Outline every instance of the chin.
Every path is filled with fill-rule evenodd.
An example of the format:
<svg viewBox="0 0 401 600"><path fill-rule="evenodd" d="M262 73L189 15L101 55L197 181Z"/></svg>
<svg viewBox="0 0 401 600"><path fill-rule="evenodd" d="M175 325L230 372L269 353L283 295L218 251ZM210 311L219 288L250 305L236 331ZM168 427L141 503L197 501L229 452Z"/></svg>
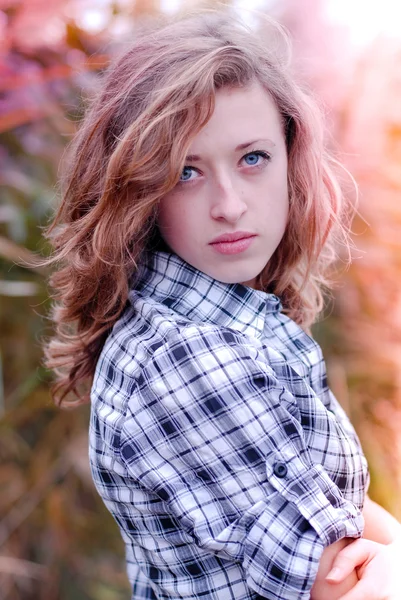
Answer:
<svg viewBox="0 0 401 600"><path fill-rule="evenodd" d="M224 283L231 284L240 284L245 285L251 287L255 287L255 281L260 272L259 270L257 271L254 270L252 271L243 272L238 274L238 272L230 277L229 275L225 274L221 276L217 275L211 275L216 279Z"/></svg>

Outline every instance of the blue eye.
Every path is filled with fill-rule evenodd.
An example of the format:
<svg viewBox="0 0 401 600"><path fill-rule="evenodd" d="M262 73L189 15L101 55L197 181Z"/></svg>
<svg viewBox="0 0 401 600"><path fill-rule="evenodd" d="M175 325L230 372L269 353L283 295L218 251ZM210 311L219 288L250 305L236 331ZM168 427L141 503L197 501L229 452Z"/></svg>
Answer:
<svg viewBox="0 0 401 600"><path fill-rule="evenodd" d="M258 164L257 163L259 159L259 155L255 153L251 153L247 155L244 158L247 163L247 164L252 165Z"/></svg>
<svg viewBox="0 0 401 600"><path fill-rule="evenodd" d="M270 159L270 157L266 152L258 151L247 153L243 158L249 166L255 166L261 164L266 161ZM261 161L258 159L262 159Z"/></svg>
<svg viewBox="0 0 401 600"><path fill-rule="evenodd" d="M187 181L191 179L191 174L195 172L193 168L189 166L185 166L183 169L183 170L180 177L180 181Z"/></svg>

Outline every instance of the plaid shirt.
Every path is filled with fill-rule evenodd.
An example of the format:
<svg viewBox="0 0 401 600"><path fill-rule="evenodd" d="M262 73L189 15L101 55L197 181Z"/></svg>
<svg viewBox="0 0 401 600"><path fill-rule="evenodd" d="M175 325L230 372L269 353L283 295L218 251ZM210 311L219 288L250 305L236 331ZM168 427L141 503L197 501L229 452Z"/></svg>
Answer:
<svg viewBox="0 0 401 600"><path fill-rule="evenodd" d="M98 491L119 526L126 545L126 558L133 600L154 599L255 600L260 597L275 600L309 599L323 548L344 537L361 537L364 525L361 511L368 482L367 464L352 426L327 386L325 366L319 346L296 323L282 314L278 297L237 284L224 284L191 267L175 255L154 251L142 265L126 309L109 335L98 362L91 394L92 401L89 454L93 478Z"/></svg>

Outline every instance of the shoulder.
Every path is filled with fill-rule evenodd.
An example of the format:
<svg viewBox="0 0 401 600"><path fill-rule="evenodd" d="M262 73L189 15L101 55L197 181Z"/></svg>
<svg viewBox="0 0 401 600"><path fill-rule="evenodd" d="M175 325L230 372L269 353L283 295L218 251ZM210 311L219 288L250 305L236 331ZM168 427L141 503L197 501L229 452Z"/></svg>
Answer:
<svg viewBox="0 0 401 600"><path fill-rule="evenodd" d="M143 398L147 398L149 402L154 398L171 397L172 393L186 403L190 396L200 399L212 394L229 394L232 400L236 394L245 397L281 386L274 367L275 359L282 360L277 352L265 346L258 340L231 329L213 324L185 323L173 329L157 347L144 368L138 375L136 392Z"/></svg>
<svg viewBox="0 0 401 600"><path fill-rule="evenodd" d="M277 351L256 338L244 334L236 330L213 323L203 323L195 322L174 312L166 306L150 298L138 298L129 306L117 322L107 340L98 361L92 392L92 396L112 397L115 403L117 396L123 404L139 389L173 378L187 379L188 384L203 379L204 384L216 385L224 381L237 381L252 378L258 381L279 378L288 367L282 355Z"/></svg>
<svg viewBox="0 0 401 600"><path fill-rule="evenodd" d="M160 357L169 351L177 364L190 355L200 358L209 353L215 354L225 352L242 356L248 354L255 360L265 362L266 354L278 357L279 353L268 347L259 339L236 330L236 329L208 321L201 321L179 313L153 298L136 296L115 325L105 345L104 351L111 357L116 351L120 355L125 352L141 368Z"/></svg>
<svg viewBox="0 0 401 600"><path fill-rule="evenodd" d="M265 364L267 347L259 340L244 334L231 328L212 323L200 323L187 320L176 320L165 336L157 351L153 354L152 359L156 360L165 353L170 353L177 368L183 365L187 360L195 360L207 364L213 358L217 360L224 366L229 358L235 359L246 358Z"/></svg>

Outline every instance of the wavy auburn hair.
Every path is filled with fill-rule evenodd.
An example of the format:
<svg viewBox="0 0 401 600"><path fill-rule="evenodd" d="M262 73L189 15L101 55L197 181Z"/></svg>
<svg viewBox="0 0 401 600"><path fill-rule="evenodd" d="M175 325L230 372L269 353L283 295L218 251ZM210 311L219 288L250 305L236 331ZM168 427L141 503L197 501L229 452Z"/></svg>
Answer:
<svg viewBox="0 0 401 600"><path fill-rule="evenodd" d="M62 202L46 233L55 250L46 263L58 265L49 282L54 290L52 315L56 335L45 344L45 363L57 376L51 392L56 403L66 407L88 402L88 390L98 357L108 333L123 310L128 296L128 282L144 250L158 240L157 211L159 200L175 186L180 176L191 141L212 116L216 92L225 86L240 87L259 82L273 98L281 116L287 147L290 206L288 226L280 245L258 279L258 287L281 296L285 313L307 330L323 306L321 286L326 284L327 268L335 257L334 246L337 239L347 240L347 227L343 226L344 201L332 168L335 162L325 153L323 142L323 129L316 104L296 83L289 67L287 37L280 26L267 19L268 29L259 32L249 29L226 11L206 11L146 30L107 71L100 91L92 103L72 144L68 171L65 176ZM287 51L278 52L277 40ZM71 402L65 399L71 393L77 398Z"/></svg>

